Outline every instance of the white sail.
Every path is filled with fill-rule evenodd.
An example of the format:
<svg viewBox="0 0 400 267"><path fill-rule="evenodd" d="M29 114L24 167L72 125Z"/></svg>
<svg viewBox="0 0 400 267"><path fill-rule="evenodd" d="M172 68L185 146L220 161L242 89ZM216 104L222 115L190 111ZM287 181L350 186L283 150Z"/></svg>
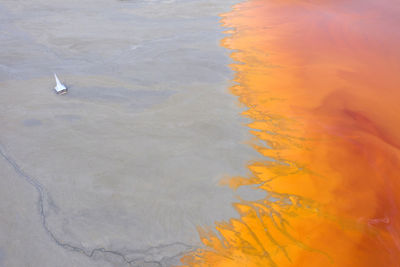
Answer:
<svg viewBox="0 0 400 267"><path fill-rule="evenodd" d="M66 93L67 88L66 87L66 86L62 84L55 73L54 72L54 76L56 81L56 87L54 88L57 93Z"/></svg>

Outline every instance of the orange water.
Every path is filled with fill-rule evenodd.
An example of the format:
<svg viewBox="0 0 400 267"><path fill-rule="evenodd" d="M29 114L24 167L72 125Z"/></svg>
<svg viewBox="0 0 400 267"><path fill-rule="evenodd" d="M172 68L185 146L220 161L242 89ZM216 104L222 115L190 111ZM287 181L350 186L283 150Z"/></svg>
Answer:
<svg viewBox="0 0 400 267"><path fill-rule="evenodd" d="M253 163L249 166L252 175L248 177L236 177L223 181L234 189L243 185L252 185L268 192L268 197L259 201L244 201L234 204L239 214L238 218L217 224L214 230L201 228L200 235L205 247L183 257L182 262L188 266L236 267L241 266L400 266L400 102L400 0L255 0L236 5L230 13L222 15L224 27L231 28L231 35L222 42L223 46L233 50L232 57L237 63L230 66L236 71L235 84L231 90L248 109L243 115L252 118L248 128L254 136L253 148L266 157L265 161Z"/></svg>

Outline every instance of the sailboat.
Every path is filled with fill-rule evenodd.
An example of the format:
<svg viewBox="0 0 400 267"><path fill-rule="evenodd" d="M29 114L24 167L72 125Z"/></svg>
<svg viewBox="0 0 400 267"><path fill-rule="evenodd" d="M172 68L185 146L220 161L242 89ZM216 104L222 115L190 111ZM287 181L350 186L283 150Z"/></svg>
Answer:
<svg viewBox="0 0 400 267"><path fill-rule="evenodd" d="M54 91L55 90L57 94L66 94L68 89L67 88L66 86L62 84L55 73L54 72L54 76L56 81L56 87L54 87Z"/></svg>

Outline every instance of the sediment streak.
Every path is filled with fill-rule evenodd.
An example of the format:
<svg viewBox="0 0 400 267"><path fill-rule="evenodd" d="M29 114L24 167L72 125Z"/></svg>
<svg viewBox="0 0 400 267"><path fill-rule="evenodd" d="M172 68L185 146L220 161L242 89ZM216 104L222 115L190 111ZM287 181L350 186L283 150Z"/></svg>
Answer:
<svg viewBox="0 0 400 267"><path fill-rule="evenodd" d="M43 228L47 234L55 244L67 250L79 253L91 258L98 253L105 255L107 254L119 258L125 264L134 266L138 262L152 263L161 266L165 266L164 261L180 256L189 251L194 249L194 247L181 242L175 242L168 244L164 244L141 250L129 250L129 253L124 253L119 251L106 249L102 247L91 249L86 249L82 246L72 245L62 240L54 234L54 233L50 228L47 222L45 207L45 202L49 202L50 196L42 184L35 178L26 173L22 168L7 152L5 146L0 143L0 155L14 170L17 174L32 186L34 187L38 194L38 210ZM172 256L164 258L158 261L154 260L150 261L145 261L145 256L149 254L154 254L154 251L161 251L174 246L178 246L182 247L182 252ZM129 254L142 254L142 257L130 259Z"/></svg>

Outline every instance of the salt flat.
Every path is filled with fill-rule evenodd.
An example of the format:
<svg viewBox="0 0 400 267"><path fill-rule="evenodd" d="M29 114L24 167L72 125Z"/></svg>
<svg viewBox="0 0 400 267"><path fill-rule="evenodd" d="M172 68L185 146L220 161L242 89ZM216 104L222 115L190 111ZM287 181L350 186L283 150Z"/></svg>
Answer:
<svg viewBox="0 0 400 267"><path fill-rule="evenodd" d="M130 1L94 0L80 1L40 0L22 1L0 0L0 242L0 266L170 266L178 263L181 254L201 245L195 227L236 216L231 204L235 199L235 193L228 188L219 186L218 181L226 175L245 175L247 162L256 156L249 146L244 144L250 137L243 125L247 121L239 115L242 110L228 90L233 74L229 68L229 52L218 45L224 29L220 27L218 13L229 11L235 0ZM54 71L69 88L69 94L61 96L52 93Z"/></svg>

